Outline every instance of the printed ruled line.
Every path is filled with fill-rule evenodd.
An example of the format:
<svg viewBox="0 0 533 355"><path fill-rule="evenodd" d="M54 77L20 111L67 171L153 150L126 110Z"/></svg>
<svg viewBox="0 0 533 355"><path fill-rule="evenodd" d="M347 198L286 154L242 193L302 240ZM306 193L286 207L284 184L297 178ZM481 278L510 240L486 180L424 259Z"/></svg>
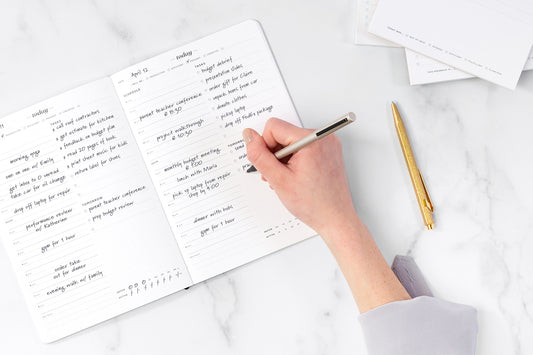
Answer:
<svg viewBox="0 0 533 355"><path fill-rule="evenodd" d="M57 163L54 158L54 161L42 166L32 169L31 165L39 164L43 160L51 156L55 158L57 154L57 149L46 152L40 152L38 156L36 157L29 156L28 160L21 160L15 165L8 163L10 166L10 168L4 171L6 176L12 173L14 178L18 179L26 176L30 174L44 170L47 170L51 167L56 165ZM23 174L15 175L14 172L16 171L20 171L21 167L28 164L29 170ZM21 156L26 155L25 153L21 153L14 156ZM41 148L41 146L37 146L36 148ZM5 159L7 162L10 158ZM1 163L4 160L0 160Z"/></svg>
<svg viewBox="0 0 533 355"><path fill-rule="evenodd" d="M201 155L203 153L208 152L212 149L218 149L222 152L223 149L222 144L223 143L219 143L211 147L208 149L204 149L200 152L198 152L198 155ZM166 167L162 167L160 168L154 169L155 174L157 175L164 171ZM224 156L228 153L220 153L220 154L216 156ZM181 159L178 159L174 162L176 163L183 160L183 158L179 158ZM171 163L166 163L169 164L173 164Z"/></svg>
<svg viewBox="0 0 533 355"><path fill-rule="evenodd" d="M190 178L183 182L171 186L165 190L162 190L163 194L169 191L178 189L182 186L186 185L190 185L193 181L196 181L201 178L208 179L206 178L211 178L213 177L212 173L214 173L220 170L226 169L230 172L232 171L231 167L232 163L225 165L215 169L213 169L198 175ZM230 169L226 168L230 167Z"/></svg>
<svg viewBox="0 0 533 355"><path fill-rule="evenodd" d="M196 108L200 106L204 106L208 104L208 103L204 101L203 102L199 102L199 103L188 107L184 109L174 116L164 116L164 114L151 122L142 126L141 123L138 123L136 128L137 128L143 131L147 129L151 126L155 124L161 125L164 123L160 121L166 120L165 121L172 124L170 125L173 126L177 123L172 120L173 117L178 118L179 116L183 116L185 112L191 111Z"/></svg>
<svg viewBox="0 0 533 355"><path fill-rule="evenodd" d="M59 232L51 230L44 234L44 238L41 239L30 244L27 244L21 248L17 250L17 252L24 251L26 248L31 247L37 244L43 243L45 241L52 238L57 234L61 234L66 233L70 231L87 225L87 223L83 222L85 223L73 225L74 226ZM69 226L73 223L69 222L66 226ZM52 231L55 235L50 235L51 233ZM35 233L35 232L31 233L29 234L31 235ZM20 244L20 242L16 244L16 245Z"/></svg>
<svg viewBox="0 0 533 355"><path fill-rule="evenodd" d="M123 182L131 180L131 175L140 175L145 173L144 167L140 166L141 165L136 166L131 163L128 167L128 174L126 174L122 177L113 179L112 178L120 175L114 175L108 176L104 179L102 179L102 184L98 186L91 186L91 193L94 194L100 191L109 189L109 187L118 186L116 185L123 186ZM79 203L85 208L90 204L83 206L83 203ZM148 191L149 187L150 186L146 186Z"/></svg>
<svg viewBox="0 0 533 355"><path fill-rule="evenodd" d="M156 100L157 99L170 94L176 91L178 91L187 88L192 85L195 84L202 83L196 79L196 76L193 76L195 79L191 82L180 87L175 88L171 90L160 94L149 99L139 103L131 108L131 109L135 109L139 107L143 106Z"/></svg>
<svg viewBox="0 0 533 355"><path fill-rule="evenodd" d="M125 221L130 220L135 220L136 217L141 216L146 216L149 214L154 212L154 208L158 208L159 208L159 204L155 207L153 203L154 199L150 197L136 202L134 204L140 205L144 205L150 203L148 207L142 210L141 210L134 214L129 213L121 218L116 217L116 219L113 219L113 223L107 223L104 225L94 227L94 231L97 232L103 230L107 228L114 227L119 224ZM114 216L110 218L115 218L116 214ZM136 208L140 210L140 207Z"/></svg>
<svg viewBox="0 0 533 355"><path fill-rule="evenodd" d="M10 199L12 200L16 200L15 204L17 204L28 199L32 198L37 198L41 196L46 192L48 192L52 190L60 187L64 189L66 184L68 183L64 182L57 185L52 186L48 189L40 190L39 194L34 192L33 194L30 193L25 197L19 200L18 201L18 197L15 199ZM73 192L72 187L67 185L67 188L70 188L71 190L69 193Z"/></svg>
<svg viewBox="0 0 533 355"><path fill-rule="evenodd" d="M34 143L36 142L28 142L27 144L23 144L17 147L18 148L20 153L17 153L9 155L12 152L8 151L5 155L7 156L5 158L1 158L4 154L0 154L0 158L0 162L11 159L18 156L27 154L27 151L35 150L37 148L51 144L56 145L55 141L56 140L48 138L44 138L41 142ZM30 144L34 144L29 148L22 148Z"/></svg>
<svg viewBox="0 0 533 355"><path fill-rule="evenodd" d="M265 255L265 249L268 254L281 248L280 246L273 246L268 239L262 237L263 234L259 232L258 236L255 234L249 235L248 233L246 237L232 240L228 243L222 244L217 248L211 249L206 253L202 253L200 258L195 259L192 263L197 271L204 270L207 268L212 268L212 265L219 263L220 260L226 261L234 259L233 256L245 253L249 254L251 249L255 251L255 252L260 251L261 256ZM284 246L287 246L285 242Z"/></svg>
<svg viewBox="0 0 533 355"><path fill-rule="evenodd" d="M193 254L193 255L202 251L203 251L223 242L236 237L251 230L256 229L256 228L255 224L251 224L248 226L252 226L252 227L238 233L232 235L226 238L218 240L215 242L206 246L200 248L196 250L192 250L188 253L190 258L192 259L193 257L189 255Z"/></svg>
<svg viewBox="0 0 533 355"><path fill-rule="evenodd" d="M50 307L61 303L65 301L79 296L91 291L91 289L77 289L67 294L61 293L57 294L45 300L43 300L36 304L37 308L45 311L47 307ZM94 283L92 289L102 286L100 281L98 284ZM106 289L111 286L104 284L104 287L101 289ZM97 280L103 280L102 278Z"/></svg>
<svg viewBox="0 0 533 355"><path fill-rule="evenodd" d="M175 212L178 209L184 208L188 208L196 204L210 199L221 194L235 189L239 187L239 185L235 185L232 187L228 188L224 190L221 190L216 193L212 194L214 195L209 195L202 199L197 200L185 206L183 205L177 206L177 209L171 209L171 212Z"/></svg>
<svg viewBox="0 0 533 355"><path fill-rule="evenodd" d="M15 179L18 181L21 179L33 174L37 175L41 172L46 171L52 172L53 171L57 168L60 163L56 162L54 158L54 162L47 163L47 164L41 167L39 167L35 169L31 169L24 173L25 174L13 175L10 179L6 178L6 182L11 182L8 180ZM20 167L16 167L12 170L16 170L21 168ZM49 175L49 176L45 178L45 179L49 177L53 177L53 175ZM52 153L46 153L51 155L55 152L50 152ZM27 186L21 186L22 189L26 187ZM31 164L28 160L27 164ZM53 157L58 157L54 155L53 155ZM39 158L35 158L33 159L37 159ZM39 163L34 163L37 164ZM21 166L23 165L22 163Z"/></svg>
<svg viewBox="0 0 533 355"><path fill-rule="evenodd" d="M235 185L230 188L225 189L218 192L212 195L209 195L202 199L197 200L191 203L184 205L183 204L173 209L171 207L171 212L175 212L183 208L188 208L198 203L206 201L219 195L235 189L239 187L239 185ZM238 196L242 198L243 195ZM167 205L170 207L170 204Z"/></svg>
<svg viewBox="0 0 533 355"><path fill-rule="evenodd" d="M257 238L255 243L250 242L251 238L243 237L234 239L229 242L220 245L220 247L213 249L199 255L201 257L191 260L191 263L197 272L201 270L210 269L215 265L228 262L228 260L233 260L235 255L249 254L251 249L257 251L266 244L262 241L257 242ZM260 253L264 256L264 251ZM240 262L241 265L246 262ZM269 249L269 253L273 251Z"/></svg>
<svg viewBox="0 0 533 355"><path fill-rule="evenodd" d="M172 150L173 152L180 151L188 151L182 148L190 148L189 144L186 143L186 140L191 139L199 135L206 134L216 131L220 131L215 127L210 127L216 123L209 123L195 130L187 137L179 137L174 140L170 139L155 143L152 144L147 150L147 155L153 154L152 153L157 150L159 151L163 148L155 149L162 146L171 144L171 147L176 148ZM179 141L185 141L186 147L175 147L175 143ZM145 143L151 143L150 141Z"/></svg>
<svg viewBox="0 0 533 355"><path fill-rule="evenodd" d="M260 250L264 243L253 243L249 237L252 232L248 231L249 233L238 238L232 239L216 246L216 247L198 254L200 257L193 260L193 264L196 269L219 263L220 261L227 262L228 260L232 260L234 255L242 254L251 249Z"/></svg>
<svg viewBox="0 0 533 355"><path fill-rule="evenodd" d="M204 124L200 127L193 127L189 128L193 131L191 134L200 130L202 134L204 130L207 131L207 128L217 123L215 122L209 122ZM163 133L168 132L169 128L167 128L147 137L148 141L144 141L145 138L143 138L143 143L149 143L152 139L152 137L159 136ZM166 140L158 142L150 146L150 151L164 144L169 142L173 142L173 140L167 137ZM209 113L203 114L188 121L183 123L180 122L179 125L185 125L189 122L203 116L207 116ZM182 132L174 131L173 127L170 129L173 132L168 134L178 134ZM175 140L184 140L190 137L179 137ZM182 130L185 131L185 129Z"/></svg>
<svg viewBox="0 0 533 355"><path fill-rule="evenodd" d="M218 136L218 134L214 134L206 137L203 137L196 141L191 143L187 143L187 147L189 148L192 146L193 146L198 143L205 143L205 141L212 137ZM157 160L167 155L175 153L182 149L173 149L173 150L152 158L153 159L152 162L155 160Z"/></svg>
<svg viewBox="0 0 533 355"><path fill-rule="evenodd" d="M84 270L76 274L64 279L56 280L52 280L53 282L34 292L38 293L43 291L47 289L54 288L55 285L63 284L67 283L67 281L71 280L74 278L79 278L85 276L92 271L99 269L103 266L102 265L98 265L88 270ZM68 290L64 292L68 292Z"/></svg>
<svg viewBox="0 0 533 355"><path fill-rule="evenodd" d="M168 138L162 141L157 142L153 143L154 142L148 141L144 142L145 144L152 143L148 149L150 155L155 149L165 145L171 144L175 143L179 141L185 141L192 138L197 135L209 133L214 131L218 131L217 127L211 128L216 122L212 122L206 124L201 127L195 128L191 128L192 132L188 136L178 137L174 139ZM169 133L173 135L182 133L182 132Z"/></svg>
<svg viewBox="0 0 533 355"><path fill-rule="evenodd" d="M19 241L16 245L33 241L33 243L27 244L24 245L24 248L32 246L41 242L49 238L51 233L56 233L55 229L49 229L44 232L37 232L33 231L23 236L19 237L19 239L30 235L36 236L40 234L45 237L35 242L34 239L28 239L24 241ZM74 219L67 222L66 224L64 221L62 227L70 227L70 229L80 228L81 227L87 225L86 219L84 217L82 218ZM60 227L62 225L56 225L56 227ZM76 216L82 215L81 213ZM80 223L81 220L84 223ZM71 226L74 224L74 227Z"/></svg>
<svg viewBox="0 0 533 355"><path fill-rule="evenodd" d="M45 208L51 208L54 204L63 203L68 203L74 200L76 196L72 196L72 194L68 193L68 194L63 196L64 200L58 199L54 199L54 200L40 206L37 206L29 210L25 210L20 214L13 214L8 218L14 219L19 217L30 216L34 219L33 216L32 212L38 212L40 209ZM14 203L10 205L5 207L10 207L14 205L19 205L19 203ZM72 203L71 205L75 204L76 203Z"/></svg>
<svg viewBox="0 0 533 355"><path fill-rule="evenodd" d="M64 255L52 260L34 267L33 268L24 270L26 272L32 271L41 267L57 261L69 256L70 255ZM76 251L72 252L72 254L88 248L91 247L93 247L93 244L90 244Z"/></svg>
<svg viewBox="0 0 533 355"><path fill-rule="evenodd" d="M194 168L202 169L205 167L204 163L210 163L213 161L217 161L222 160L222 158L230 157L231 160L231 155L228 153L221 153L221 154L213 156L212 158L207 160L203 160L202 158L198 158L202 161L202 165L196 167ZM182 172L178 172L174 174L161 178L158 180L159 182L167 180L175 177L179 175L183 174L183 170ZM217 171L215 170L210 170L206 172L202 172L201 176L211 173L213 171ZM228 166L232 164L229 164L225 166ZM192 167L191 170L193 169Z"/></svg>
<svg viewBox="0 0 533 355"><path fill-rule="evenodd" d="M231 213L239 211L246 208L246 206L242 207L237 209L232 209L228 211L221 214L217 214L216 216L210 217L209 216L207 220L200 224L197 224L193 227L189 229L181 232L185 234L193 230L200 228L205 225L208 224L212 224L213 222L214 221L209 218L218 219ZM190 241L191 242L192 242L198 239L202 239L207 237L199 237ZM198 215L204 214L202 213L198 213Z"/></svg>
<svg viewBox="0 0 533 355"><path fill-rule="evenodd" d="M55 324L60 323L63 327L67 326L68 328L72 323L81 322L79 321L85 322L88 314L89 317L94 317L94 313L96 313L101 309L103 305L113 302L111 293L109 292L101 293L103 292L95 292L92 294L88 295L88 298L75 301L71 304L67 304L60 306L54 311L49 311L43 312L41 318L48 321L48 328ZM108 291L104 289L101 291Z"/></svg>
<svg viewBox="0 0 533 355"><path fill-rule="evenodd" d="M143 135L142 137L143 141L146 139L150 139L156 136L160 135L165 132L168 131L169 128L174 127L177 125L183 126L198 119L208 115L210 114L209 110L208 112L202 113L194 117L182 122L172 122L172 123L171 127L163 129L155 133L148 135ZM215 122L211 122L201 127L195 128L196 129L202 129L202 128L212 124ZM178 118L178 116L175 117Z"/></svg>
<svg viewBox="0 0 533 355"><path fill-rule="evenodd" d="M30 219L34 220L40 220L48 216L55 216L60 210L64 210L67 209L72 206L77 205L77 203L71 203L71 204L64 206L61 207L50 213L51 212L49 212L44 215L39 216L41 217L34 217ZM13 227L13 229L15 229L25 225L26 225L27 227L28 223L23 223ZM72 216L71 213L75 211L74 210L73 208L71 211L66 214L62 215L64 216L68 216L68 217ZM80 212L76 214L75 213L74 217L78 215L83 212ZM50 220L50 222L52 221L54 220ZM58 218L60 217L55 217Z"/></svg>
<svg viewBox="0 0 533 355"><path fill-rule="evenodd" d="M250 105L251 108L255 108L259 106L260 105L268 105L268 102L272 102L275 97L268 93L268 92L277 87L279 86L277 85L273 85L269 87L264 89L258 90L254 93L247 96L246 101L248 103L252 102ZM260 99L259 100L255 100L255 103L251 100L259 97ZM250 112L251 110L252 109L248 109L245 111ZM266 98L261 98L262 96Z"/></svg>
<svg viewBox="0 0 533 355"><path fill-rule="evenodd" d="M73 198L74 200L75 196L72 196L72 191L62 196L65 200L58 199L54 199L54 201L50 201L45 204L41 206L35 207L31 210L25 210L23 214L13 214L8 218L13 218L27 215L27 211L28 212L34 211L33 212L37 211L45 206L49 206L54 204L58 202L70 202ZM20 205L20 204L19 200L9 205L7 205L1 206L6 208L10 208L15 205ZM36 200L40 199L38 195L35 199Z"/></svg>
<svg viewBox="0 0 533 355"><path fill-rule="evenodd" d="M78 298L70 301L54 308L50 309L47 310L47 313L52 312L58 309L63 308L71 304L79 301L85 298L89 297L106 290L110 288L111 287L107 286L106 287L91 293Z"/></svg>
<svg viewBox="0 0 533 355"><path fill-rule="evenodd" d="M99 284L105 281L105 276L85 283L81 283L73 287L69 287L69 289L63 293L56 293L48 297L48 295L42 295L47 298L40 301L36 304L39 306L44 304L61 296L61 300L65 298L67 299L70 297L76 297L76 296L87 292L91 290L91 288L87 289L81 287L89 285L92 286L93 289L99 286Z"/></svg>
<svg viewBox="0 0 533 355"><path fill-rule="evenodd" d="M48 327L52 329L64 328L66 324L70 324L74 321L79 324L81 316L83 319L84 328L93 325L101 320L98 315L103 313L103 311L117 304L119 300L110 299L106 294L104 299L102 294L99 298L94 299L90 299L81 304L87 304L93 302L93 303L80 309L75 311L63 312L49 321Z"/></svg>
<svg viewBox="0 0 533 355"><path fill-rule="evenodd" d="M236 200L240 199L245 195L239 195L239 196L226 201L220 204L216 207L211 208L204 210L200 212L194 212L189 215L185 216L183 216L179 214L173 214L172 217L181 216L182 220L177 220L178 223L180 223L191 217L196 215L200 215L218 208L221 208L226 205Z"/></svg>
<svg viewBox="0 0 533 355"><path fill-rule="evenodd" d="M85 241L83 237L90 235L85 233L85 235L77 236L73 237L70 241L62 242L54 247L50 246L46 252L42 252L43 248L41 247L36 248L33 250L38 252L37 253L29 256L25 259L21 260L22 263L26 263L26 265L30 265L33 263L28 263L28 261L37 257L43 257L47 258L53 256L60 251L67 250L72 247L77 245L69 245L74 242L80 243Z"/></svg>
<svg viewBox="0 0 533 355"><path fill-rule="evenodd" d="M252 111L259 106L266 105L268 105L268 103L273 101L277 97L273 95L268 95L262 99L245 106L247 107L246 113ZM264 112L260 114L271 114L268 112ZM278 86L272 86L270 89L277 87ZM248 97L252 99L252 96ZM259 94L258 95L254 95L254 96L258 96Z"/></svg>
<svg viewBox="0 0 533 355"><path fill-rule="evenodd" d="M47 271L49 273L40 276L40 277L30 280L29 283L34 283L45 278L50 277L56 274L60 273L64 270L68 270L70 274L71 273L74 273L79 272L78 271L71 272L71 268L76 266L77 265L72 265L71 267L70 264L67 268L60 270L51 272ZM87 263L87 261L92 259L98 256L97 254L92 255L91 257L85 258L81 255L77 255L73 258L78 259L80 259L80 264L88 264ZM60 282L67 279L60 278L53 280L56 282ZM80 269L79 271L83 274L84 270ZM81 259L83 258L83 263L82 263Z"/></svg>
<svg viewBox="0 0 533 355"><path fill-rule="evenodd" d="M201 236L185 242L192 244L199 240L209 240L211 235L216 237L217 232L218 233L222 233L222 232L232 228L235 227L235 228L240 227L241 222L245 221L253 217L253 215L249 214L251 215L244 215L243 218L239 218L235 217L236 221L233 223L228 224L220 228L208 235L203 237L202 238Z"/></svg>
<svg viewBox="0 0 533 355"><path fill-rule="evenodd" d="M92 249L86 250L93 245L86 244L88 245L74 245L69 248L76 247L79 249L66 253L61 256L53 255L56 259L57 262L62 259L66 259L66 261L71 261L73 256L77 258L84 258L86 255L95 253ZM38 266L30 271L23 268L22 271L27 277L36 277L36 276L40 277L43 275L47 275L47 273L50 273L50 267L44 267L47 265L42 263L42 267ZM38 262L34 262L33 265L38 264Z"/></svg>

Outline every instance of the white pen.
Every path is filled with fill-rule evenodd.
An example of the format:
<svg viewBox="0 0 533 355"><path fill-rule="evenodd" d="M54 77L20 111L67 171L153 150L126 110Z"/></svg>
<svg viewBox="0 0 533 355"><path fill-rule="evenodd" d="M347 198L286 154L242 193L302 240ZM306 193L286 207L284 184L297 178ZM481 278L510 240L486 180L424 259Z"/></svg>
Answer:
<svg viewBox="0 0 533 355"><path fill-rule="evenodd" d="M306 146L313 142L322 138L353 122L354 122L356 117L354 113L349 112L326 126L320 129L315 130L310 134L276 152L274 155L279 160L284 158ZM247 173L257 171L253 164L247 171Z"/></svg>

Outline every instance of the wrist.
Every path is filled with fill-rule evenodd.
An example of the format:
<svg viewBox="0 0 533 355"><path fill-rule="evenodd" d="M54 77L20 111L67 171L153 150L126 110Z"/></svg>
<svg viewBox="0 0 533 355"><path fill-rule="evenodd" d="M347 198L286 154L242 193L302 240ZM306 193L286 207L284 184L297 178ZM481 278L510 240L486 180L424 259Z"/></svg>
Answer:
<svg viewBox="0 0 533 355"><path fill-rule="evenodd" d="M383 257L367 228L354 211L342 217L332 221L328 226L321 231L321 235L337 262L350 288L361 313L393 301L409 299L409 295L398 280Z"/></svg>
<svg viewBox="0 0 533 355"><path fill-rule="evenodd" d="M337 249L343 245L349 240L351 244L355 241L362 241L369 237L372 239L366 227L353 208L343 213L329 219L327 224L324 227L317 231L322 237L330 249Z"/></svg>

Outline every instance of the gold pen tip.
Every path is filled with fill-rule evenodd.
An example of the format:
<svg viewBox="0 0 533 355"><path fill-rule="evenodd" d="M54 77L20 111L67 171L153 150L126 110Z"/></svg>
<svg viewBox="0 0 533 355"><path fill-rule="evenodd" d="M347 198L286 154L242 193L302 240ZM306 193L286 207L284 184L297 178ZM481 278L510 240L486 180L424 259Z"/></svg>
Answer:
<svg viewBox="0 0 533 355"><path fill-rule="evenodd" d="M428 230L432 230L434 227L434 225L432 224L428 224L427 227Z"/></svg>

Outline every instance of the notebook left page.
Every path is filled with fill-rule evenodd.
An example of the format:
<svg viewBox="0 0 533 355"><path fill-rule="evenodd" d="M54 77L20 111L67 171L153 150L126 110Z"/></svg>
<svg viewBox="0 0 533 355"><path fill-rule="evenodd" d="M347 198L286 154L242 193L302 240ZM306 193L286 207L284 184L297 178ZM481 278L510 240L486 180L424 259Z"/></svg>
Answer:
<svg viewBox="0 0 533 355"><path fill-rule="evenodd" d="M0 119L0 233L40 336L44 342L53 341L191 285L191 280L128 125L110 79L101 79Z"/></svg>

